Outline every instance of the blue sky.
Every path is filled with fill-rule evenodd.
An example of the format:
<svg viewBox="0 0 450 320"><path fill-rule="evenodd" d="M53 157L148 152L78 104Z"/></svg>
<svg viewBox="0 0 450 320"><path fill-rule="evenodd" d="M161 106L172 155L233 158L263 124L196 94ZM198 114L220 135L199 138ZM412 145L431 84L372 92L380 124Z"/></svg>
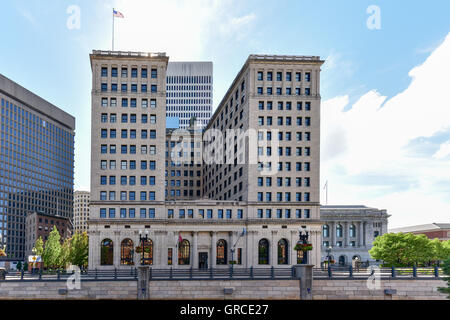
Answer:
<svg viewBox="0 0 450 320"><path fill-rule="evenodd" d="M428 127L415 131L411 124L394 144L389 137L377 147L378 140L373 140L373 147L379 154L384 144L391 144L392 150L404 150L393 159L378 159L375 155L365 167L355 161L369 161L358 157L360 143L349 137L367 129L352 125L353 121L370 121L375 112L366 106L382 107L392 105L391 109L404 110L400 116L397 112L381 112L375 116L393 118L400 122L409 120L409 109L397 104L399 94L416 98L407 101L419 101L417 94L423 89L413 86L410 71L422 65L420 75L447 80L444 76L448 63L437 69L431 61L434 53L445 44L450 28L450 1L382 1L378 0L258 1L225 0L221 1L121 0L110 1L90 0L52 1L38 0L3 0L2 4L0 66L1 73L75 116L77 121L76 140L75 188L89 190L89 162L90 126L90 96L91 80L89 54L93 49L111 49L111 11L113 6L125 15L125 19L116 19L116 50L165 52L174 60L209 60L214 62L214 107L218 103L250 53L318 55L327 60L322 69L323 113L334 112L337 117L324 119L323 138L322 184L329 179L329 203L365 204L385 208L392 214L391 223L392 227L418 223L449 221L450 214L450 177L442 172L450 171L446 142L450 140L450 131L445 121L434 121L442 109L440 102L449 103L445 94L435 103ZM381 30L368 30L366 23L370 15L366 11L370 5L378 5L381 15ZM80 8L80 29L68 29L67 21L71 15L66 11L72 4ZM418 173L434 178L418 179ZM341 119L343 123L337 123L332 119ZM392 127L388 134L396 134Z"/></svg>

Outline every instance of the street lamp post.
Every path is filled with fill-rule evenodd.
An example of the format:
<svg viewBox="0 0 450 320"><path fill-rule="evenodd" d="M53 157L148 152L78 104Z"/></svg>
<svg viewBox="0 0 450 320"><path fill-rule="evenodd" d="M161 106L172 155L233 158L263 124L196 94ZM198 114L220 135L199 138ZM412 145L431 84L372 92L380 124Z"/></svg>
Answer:
<svg viewBox="0 0 450 320"><path fill-rule="evenodd" d="M145 245L148 239L148 230L145 230L145 236L142 235L142 230L139 230L139 234L141 245L142 250L141 257L141 265L144 265L145 263Z"/></svg>
<svg viewBox="0 0 450 320"><path fill-rule="evenodd" d="M309 228L306 226L301 226L301 228L299 230L299 243L306 244L308 243L309 235ZM303 264L307 264L308 262L308 251L304 251L302 261Z"/></svg>
<svg viewBox="0 0 450 320"><path fill-rule="evenodd" d="M328 263L330 263L331 259L331 255L330 255L332 248L332 246L329 246L326 248L327 256Z"/></svg>

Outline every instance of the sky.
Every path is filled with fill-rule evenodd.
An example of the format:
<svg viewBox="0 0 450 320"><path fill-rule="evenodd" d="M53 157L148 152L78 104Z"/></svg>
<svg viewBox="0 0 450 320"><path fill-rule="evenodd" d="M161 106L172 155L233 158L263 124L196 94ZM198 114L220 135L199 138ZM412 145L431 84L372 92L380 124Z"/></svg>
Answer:
<svg viewBox="0 0 450 320"><path fill-rule="evenodd" d="M75 189L90 190L90 104L91 76L89 54L93 49L110 50L112 45L112 7L123 13L125 19L115 19L115 49L126 51L166 52L171 61L214 61L214 108L218 104L249 54L283 54L319 56L326 61L321 71L321 204L327 203L324 186L328 180L328 204L360 204L387 210L390 215L389 228L436 222L450 222L450 34L450 1L334 0L307 1L205 0L2 0L0 24L0 73L13 80L76 117L75 160Z"/></svg>

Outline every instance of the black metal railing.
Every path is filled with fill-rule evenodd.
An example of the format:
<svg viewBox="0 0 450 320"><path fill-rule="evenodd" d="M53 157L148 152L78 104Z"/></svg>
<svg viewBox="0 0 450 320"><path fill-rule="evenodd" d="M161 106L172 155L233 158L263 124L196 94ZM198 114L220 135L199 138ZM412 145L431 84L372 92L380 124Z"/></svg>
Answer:
<svg viewBox="0 0 450 320"><path fill-rule="evenodd" d="M387 267L376 267L354 268L351 266L340 267L331 266L323 268L314 268L314 279L367 279L370 277L378 277L381 279L431 279L443 277L443 272L441 268L437 267L428 267L424 268L416 267L405 268Z"/></svg>
<svg viewBox="0 0 450 320"><path fill-rule="evenodd" d="M163 269L150 267L150 281L167 280L243 280L296 279L294 267L274 268L276 267L252 267L248 268L234 267L201 269L191 268L167 268ZM425 268L366 268L338 267L333 267L324 268L313 268L313 275L314 279L332 279L336 280L343 279L367 279L371 277L377 276L381 279L434 279L442 277L443 273L442 269L437 267ZM81 281L136 281L138 278L138 272L136 267L131 267L127 268L98 269L82 270L80 276ZM54 270L48 271L38 270L34 272L15 271L7 273L4 281L67 281L69 277L73 277L74 273L63 270Z"/></svg>

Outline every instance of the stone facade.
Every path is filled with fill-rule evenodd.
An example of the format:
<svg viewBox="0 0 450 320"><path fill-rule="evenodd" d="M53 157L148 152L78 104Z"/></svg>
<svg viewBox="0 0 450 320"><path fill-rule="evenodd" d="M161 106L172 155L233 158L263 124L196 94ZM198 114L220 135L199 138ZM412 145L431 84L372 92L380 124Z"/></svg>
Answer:
<svg viewBox="0 0 450 320"><path fill-rule="evenodd" d="M374 208L370 208L365 206L333 206L330 205L321 207L321 220L323 221L322 232L322 256L321 261L328 261L328 249L331 259L334 260L336 265L350 265L356 257L361 262L372 264L377 263L371 257L368 252L372 247L372 243L376 237L387 233L388 215L386 211ZM332 250L329 250L330 245Z"/></svg>
<svg viewBox="0 0 450 320"><path fill-rule="evenodd" d="M150 299L160 300L165 299L230 299L261 300L265 299L300 300L300 285L299 280L224 280L180 281L174 280L172 281L151 281L149 285ZM372 290L367 289L367 280L314 280L312 292L314 300L337 299L344 300L445 300L447 295L437 291L438 287L446 286L446 282L442 280L428 280L382 280L380 289ZM34 282L28 281L18 282L9 281L0 283L0 299L85 299L89 300L96 299L137 299L137 281L81 281L81 290L67 290L66 281L50 281ZM386 295L384 289L395 289L396 293L392 295ZM224 288L233 289L231 294L224 294Z"/></svg>
<svg viewBox="0 0 450 320"><path fill-rule="evenodd" d="M163 195L172 170L177 170L170 163L171 148L163 119L165 114L165 82L168 57L158 54L95 51L91 56L93 79L92 102L91 203L89 225L89 268L124 268L140 263L141 255L135 252L141 244L141 235L147 235L145 263L160 268L178 267L189 268L227 267L232 260L238 266L287 267L299 262L293 248L298 240L299 228L308 228L314 250L309 253L309 263L320 264L320 232L321 228L319 204L320 122L320 67L324 62L317 57L301 56L273 56L251 55L236 77L210 121L202 137L204 153L212 152L213 164L202 155L200 198L195 191L190 201ZM189 189L191 177L197 188L198 175L183 166L182 169L187 171L188 185L179 189ZM157 76L149 80L141 75L143 70L155 69ZM155 92L142 92L141 87L143 83L155 85ZM123 70L135 70L135 79L127 75L119 77ZM139 120L155 114L155 121L149 124ZM242 130L234 139L228 133L229 129ZM155 100L153 107L147 108L142 100ZM150 138L139 133L149 129L154 131ZM130 123L118 123L123 117L135 120ZM135 91L127 90L135 83ZM154 161L149 171L148 161ZM120 101L124 101L121 107L116 106ZM128 107L128 100L135 102Z"/></svg>
<svg viewBox="0 0 450 320"><path fill-rule="evenodd" d="M87 232L87 222L89 218L89 207L90 193L86 191L74 191L74 210L73 221L74 233L77 232L81 233L82 232Z"/></svg>

